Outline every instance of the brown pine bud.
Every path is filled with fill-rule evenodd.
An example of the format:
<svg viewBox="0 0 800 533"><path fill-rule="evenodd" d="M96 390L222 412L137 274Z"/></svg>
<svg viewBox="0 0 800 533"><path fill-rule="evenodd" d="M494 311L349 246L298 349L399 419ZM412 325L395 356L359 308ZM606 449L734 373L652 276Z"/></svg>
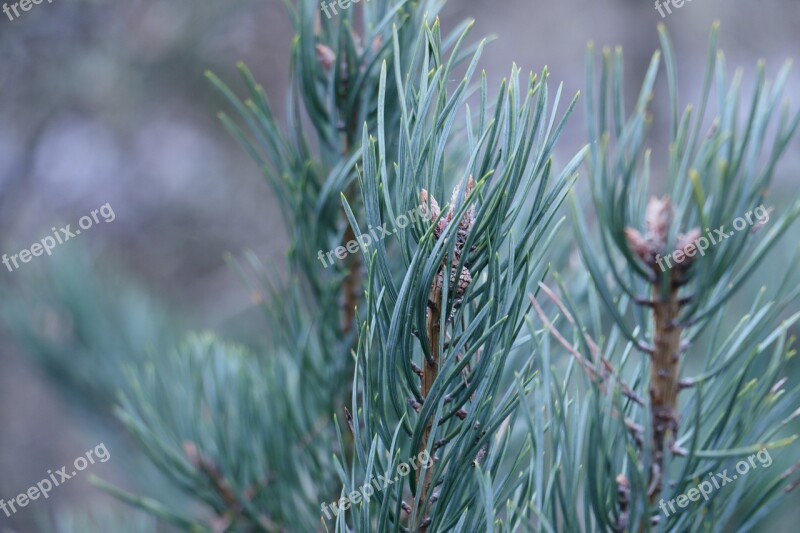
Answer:
<svg viewBox="0 0 800 533"><path fill-rule="evenodd" d="M680 263L684 268L688 267L695 259L697 252L697 242L700 236L700 229L694 228L686 234L679 234L676 243L676 251L680 251L686 259Z"/></svg>
<svg viewBox="0 0 800 533"><path fill-rule="evenodd" d="M652 267L653 259L653 252L650 245L644 237L634 228L625 228L625 234L629 249L647 265Z"/></svg>
<svg viewBox="0 0 800 533"><path fill-rule="evenodd" d="M660 198L652 197L647 206L645 219L647 231L647 238L654 246L656 252L660 252L666 243L669 233L672 221L672 216L671 201L667 196Z"/></svg>
<svg viewBox="0 0 800 533"><path fill-rule="evenodd" d="M423 216L427 218L433 223L440 214L440 208L435 198L431 194L430 196L426 189L422 189L420 193L420 202L422 209Z"/></svg>
<svg viewBox="0 0 800 533"><path fill-rule="evenodd" d="M373 39L372 44L372 51L373 55L377 55L381 48L383 44L383 41L382 36L378 35Z"/></svg>
<svg viewBox="0 0 800 533"><path fill-rule="evenodd" d="M197 468L201 463L199 454L196 446L193 442L187 441L183 443L183 447L184 453L191 464L192 463Z"/></svg>
<svg viewBox="0 0 800 533"><path fill-rule="evenodd" d="M332 49L325 45L321 44L317 44L315 48L316 52L317 59L320 64L325 72L329 72L334 64L336 56Z"/></svg>

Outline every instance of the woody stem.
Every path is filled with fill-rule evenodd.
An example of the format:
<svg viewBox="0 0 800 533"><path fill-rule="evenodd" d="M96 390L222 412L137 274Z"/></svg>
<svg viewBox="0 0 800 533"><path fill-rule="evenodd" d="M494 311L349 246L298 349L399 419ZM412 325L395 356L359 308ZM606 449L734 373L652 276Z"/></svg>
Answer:
<svg viewBox="0 0 800 533"><path fill-rule="evenodd" d="M678 428L678 411L677 411L679 384L681 341L682 328L678 324L678 316L681 306L678 296L678 288L671 283L668 294L662 300L659 284L654 285L653 291L655 304L653 308L655 323L654 351L652 357L650 384L651 418L653 426L652 437L652 449L653 459L650 475L650 504L654 503L660 493L663 471L665 445L675 438Z"/></svg>
<svg viewBox="0 0 800 533"><path fill-rule="evenodd" d="M429 295L428 313L426 320L426 327L431 357L431 363L426 357L423 366L423 371L421 391L422 397L427 401L431 390L438 374L441 307L442 293L435 280ZM418 488L422 491L417 512L418 519L423 523L426 517L428 508L427 504L433 472L432 466L430 464L425 470L423 478L418 484ZM426 451L432 425L432 419L428 419L420 444L419 453ZM427 527L421 527L422 531L426 531Z"/></svg>

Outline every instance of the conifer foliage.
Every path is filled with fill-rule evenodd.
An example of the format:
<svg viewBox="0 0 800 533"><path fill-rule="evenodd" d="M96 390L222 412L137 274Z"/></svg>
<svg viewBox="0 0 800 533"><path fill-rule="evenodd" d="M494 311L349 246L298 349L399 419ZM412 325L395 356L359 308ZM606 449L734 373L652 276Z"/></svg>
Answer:
<svg viewBox="0 0 800 533"><path fill-rule="evenodd" d="M786 264L785 276L754 295L748 313L738 317L732 302L800 218L800 201L770 211L766 193L800 123L800 114L781 106L789 67L770 82L759 64L754 88L745 90L739 71L731 79L713 27L699 104L681 111L675 57L665 29L634 104L626 100L623 51L587 52L585 94L570 96L547 73L527 74L517 67L496 87L478 67L486 41L472 38L472 22L439 21L440 1L370 0L325 18L313 0L285 4L294 29L288 113L278 119L262 88L244 64L237 83L206 74L221 98L221 123L240 143L273 187L291 238L286 279L252 255L231 264L263 299L270 348L258 354L209 334L192 334L176 348L120 355L97 390L118 392L117 414L153 464L196 505L179 508L96 481L103 489L183 531L749 531L759 525L796 484L787 465L800 411L800 389L788 372L797 313L797 258ZM557 145L568 123L579 121L583 105L587 146L568 156ZM648 131L667 127L670 141L664 169L652 167ZM650 108L654 91L665 91L669 104L668 124L653 122ZM32 344L42 359L55 361L64 354ZM321 262L324 252L344 247L348 254ZM580 193L586 188L594 208L586 215ZM784 467L759 469L754 456Z"/></svg>

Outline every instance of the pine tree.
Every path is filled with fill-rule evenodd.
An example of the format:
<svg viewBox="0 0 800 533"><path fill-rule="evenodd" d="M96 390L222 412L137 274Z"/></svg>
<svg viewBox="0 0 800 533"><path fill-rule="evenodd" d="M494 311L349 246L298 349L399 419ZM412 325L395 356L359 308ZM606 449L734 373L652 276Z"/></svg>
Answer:
<svg viewBox="0 0 800 533"><path fill-rule="evenodd" d="M207 75L226 108L219 117L273 187L291 238L286 281L252 254L231 264L262 298L269 349L259 354L209 334L191 334L174 350L151 323L155 348L117 353L93 384L93 395L120 394L116 413L158 470L206 511L169 505L150 495L134 495L96 479L96 485L182 531L748 531L760 524L797 482L767 467L795 438L800 388L788 385L787 365L794 352L789 331L798 321L797 255L778 284L755 295L746 316L732 318L732 300L799 218L800 200L778 213L767 208L766 190L800 123L800 113L777 109L788 77L788 66L770 83L761 64L753 94L743 98L740 72L730 82L713 27L700 105L680 113L675 56L665 29L631 114L626 113L622 51L605 51L598 70L593 47L587 51L586 147L559 164L554 150L580 99L551 88L547 70L526 76L516 66L496 89L478 69L485 40L472 41L470 21L445 34L437 15L441 2L372 0L325 18L314 1L286 5L296 35L292 49L292 86L283 127L262 88L243 64L238 85ZM665 170L653 170L646 136L653 123L649 108L664 56L670 139ZM64 349L33 341L32 349L50 365L64 358ZM585 175L596 223L589 223L578 197ZM738 472L744 462L748 477L722 487L720 474ZM38 333L18 319L14 330L35 341ZM87 329L88 342L100 346L100 332ZM662 188L651 183L651 174L664 177ZM581 260L571 257L573 234ZM106 328L125 330L125 319Z"/></svg>

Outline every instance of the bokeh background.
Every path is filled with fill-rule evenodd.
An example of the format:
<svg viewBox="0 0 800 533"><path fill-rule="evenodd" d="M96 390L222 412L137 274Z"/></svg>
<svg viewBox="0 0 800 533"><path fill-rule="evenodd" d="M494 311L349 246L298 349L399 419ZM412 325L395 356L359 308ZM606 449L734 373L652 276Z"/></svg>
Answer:
<svg viewBox="0 0 800 533"><path fill-rule="evenodd" d="M14 21L0 14L0 253L13 254L51 233L50 227L71 223L107 202L117 215L113 223L102 223L12 273L0 266L4 326L0 327L0 498L9 499L102 441L107 445L112 460L95 466L9 518L0 513L0 531L32 531L58 527L80 531L84 513L104 514L117 503L87 482L89 472L136 492L158 495L163 501L180 501L180 495L151 472L112 416L113 397L98 378L114 351L157 350L171 342L158 326L175 323L184 329L221 331L224 336L257 346L261 319L252 295L224 259L252 250L264 261L280 265L288 243L274 198L254 164L219 125L215 112L223 105L202 75L207 68L234 82L236 61L246 61L279 109L288 89L291 28L280 0L55 0L37 5ZM787 57L800 58L800 1L693 0L663 19L649 0L505 0L499 1L451 0L441 15L442 27L451 28L464 18L477 19L473 36L496 35L481 62L492 82L498 83L515 62L525 71L550 67L552 81L562 80L569 95L583 88L585 44L624 46L631 99L658 44L656 26L661 21L668 26L677 52L682 103L694 101L702 83L708 31L714 19L722 21L721 41L730 69L744 67L746 90L760 58L767 61L767 73L774 75ZM30 310L27 306L54 293L60 298L96 297L97 307L85 310L81 327L66 322L47 306ZM800 143L797 139L780 166L772 196L776 210L800 182ZM44 333L63 349L61 365L43 364L30 356L30 333ZM790 532L800 517L796 493L770 518L769 529ZM656 167L666 151L665 108L656 95L652 144ZM565 159L585 142L581 110L574 117L555 157ZM800 107L800 69L790 76L788 93ZM781 271L781 255L761 272L762 284ZM85 346L90 328L108 333L101 345ZM155 526L133 513L130 524L144 532ZM783 451L791 463L799 458L798 446ZM133 317L116 314L119 306L135 310Z"/></svg>

